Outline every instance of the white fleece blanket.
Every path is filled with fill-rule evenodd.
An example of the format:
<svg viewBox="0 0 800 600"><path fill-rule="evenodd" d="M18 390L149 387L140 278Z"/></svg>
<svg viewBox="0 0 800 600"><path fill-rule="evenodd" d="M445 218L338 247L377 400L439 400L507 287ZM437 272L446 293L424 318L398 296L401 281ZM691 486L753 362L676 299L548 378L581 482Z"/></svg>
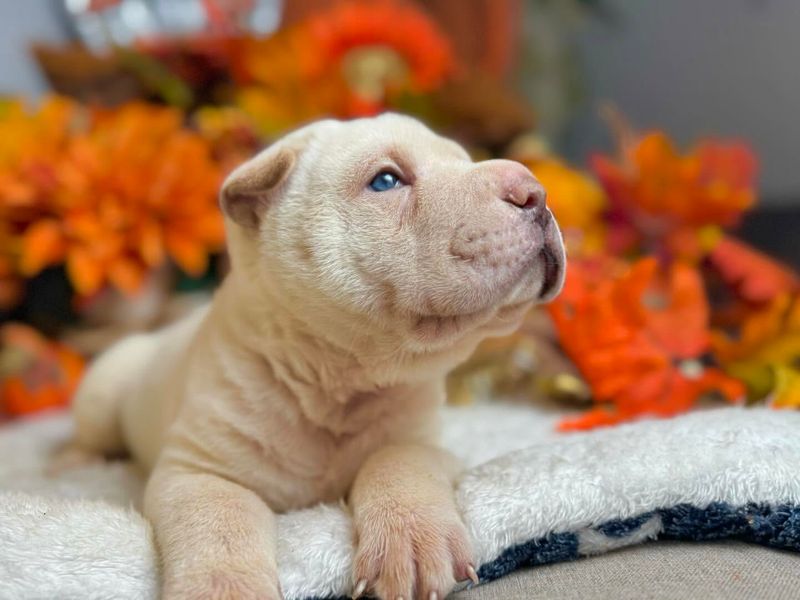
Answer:
<svg viewBox="0 0 800 600"><path fill-rule="evenodd" d="M800 551L800 413L731 408L695 413L668 421L649 421L583 434L558 435L552 430L558 415L520 406L491 405L448 409L445 443L469 466L457 484L457 498L474 544L481 579L494 579L522 566L573 559L654 538L705 539L732 537ZM50 480L41 473L50 451L69 436L69 418L57 414L0 428L0 599L148 599L157 597L158 573L150 527L137 510L143 479L130 464L114 463L81 468ZM279 517L279 552L281 585L287 600L348 596L351 592L352 528L345 508L337 505L325 505Z"/></svg>

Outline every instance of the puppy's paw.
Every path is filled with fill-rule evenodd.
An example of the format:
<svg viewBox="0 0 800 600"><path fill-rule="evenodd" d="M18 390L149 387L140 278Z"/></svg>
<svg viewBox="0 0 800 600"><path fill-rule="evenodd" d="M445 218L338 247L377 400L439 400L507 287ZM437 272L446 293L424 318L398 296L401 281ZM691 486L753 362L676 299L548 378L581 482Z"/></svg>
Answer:
<svg viewBox="0 0 800 600"><path fill-rule="evenodd" d="M466 531L455 507L425 505L405 506L388 498L362 512L356 524L359 538L354 568L354 599L368 592L383 600L443 600L458 581L469 579L478 582L472 562L470 545Z"/></svg>

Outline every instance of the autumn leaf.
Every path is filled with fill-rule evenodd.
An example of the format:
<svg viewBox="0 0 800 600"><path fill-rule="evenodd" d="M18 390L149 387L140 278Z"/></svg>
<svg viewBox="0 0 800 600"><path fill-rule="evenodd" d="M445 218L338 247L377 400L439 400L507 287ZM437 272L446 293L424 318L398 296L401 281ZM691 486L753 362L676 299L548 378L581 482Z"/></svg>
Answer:
<svg viewBox="0 0 800 600"><path fill-rule="evenodd" d="M762 308L755 309L745 318L735 333L715 331L712 336L713 351L728 372L746 382L750 399L757 400L772 397L772 404L776 406L791 406L800 408L794 401L798 393L796 372L800 359L800 296L784 293Z"/></svg>
<svg viewBox="0 0 800 600"><path fill-rule="evenodd" d="M716 243L708 258L709 263L740 298L748 302L757 303L768 302L781 295L800 290L800 277L788 267L742 242L730 237L725 237Z"/></svg>
<svg viewBox="0 0 800 600"><path fill-rule="evenodd" d="M787 408L800 409L800 369L790 366L782 365L775 367L775 382L770 403L773 408Z"/></svg>
<svg viewBox="0 0 800 600"><path fill-rule="evenodd" d="M705 140L686 153L681 154L666 134L656 131L644 134L632 143L621 143L618 156L594 155L591 160L593 170L602 183L610 200L609 221L609 248L615 252L661 252L686 260L699 260L714 246L708 232L737 224L743 213L755 204L756 159L748 146L740 142Z"/></svg>
<svg viewBox="0 0 800 600"><path fill-rule="evenodd" d="M559 427L563 430L581 429L613 424L646 415L667 416L686 411L702 396L711 392L719 393L729 401L738 401L744 396L744 387L739 381L702 362L703 355L709 348L708 307L700 274L692 267L677 262L664 273L654 258L644 258L627 267L618 261L609 260L599 263L573 261L562 294L548 306L563 348L574 362L591 388L597 407L577 418L565 420Z"/></svg>

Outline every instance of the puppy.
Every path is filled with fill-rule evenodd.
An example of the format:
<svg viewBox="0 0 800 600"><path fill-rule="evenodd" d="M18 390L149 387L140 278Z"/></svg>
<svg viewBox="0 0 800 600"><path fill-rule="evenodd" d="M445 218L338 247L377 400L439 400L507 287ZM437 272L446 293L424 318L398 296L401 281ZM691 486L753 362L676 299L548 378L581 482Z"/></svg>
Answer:
<svg viewBox="0 0 800 600"><path fill-rule="evenodd" d="M372 119L317 122L291 133L233 172L221 190L232 268L211 304L161 332L127 338L98 359L85 379L75 401L76 447L95 453L130 452L150 473L143 509L153 525L163 565L163 597L169 599L280 599L276 558L275 513L348 497L357 535L352 594L372 593L383 599L444 599L456 581L475 577L469 542L451 491L458 463L437 445L438 407L444 402L444 375L469 355L483 337L510 333L533 303L551 300L563 283L565 256L559 229L545 204L545 190L522 164L501 160L473 163L463 148L407 117L387 114Z"/></svg>

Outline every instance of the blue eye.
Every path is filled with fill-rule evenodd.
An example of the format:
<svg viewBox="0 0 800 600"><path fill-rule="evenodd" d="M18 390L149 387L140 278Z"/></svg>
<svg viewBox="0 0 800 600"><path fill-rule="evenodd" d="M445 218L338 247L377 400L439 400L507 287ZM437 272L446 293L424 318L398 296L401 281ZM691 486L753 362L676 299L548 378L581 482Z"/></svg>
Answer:
<svg viewBox="0 0 800 600"><path fill-rule="evenodd" d="M382 171L373 178L369 184L370 189L376 192L383 192L400 186L402 183L399 177L395 174L389 171Z"/></svg>

